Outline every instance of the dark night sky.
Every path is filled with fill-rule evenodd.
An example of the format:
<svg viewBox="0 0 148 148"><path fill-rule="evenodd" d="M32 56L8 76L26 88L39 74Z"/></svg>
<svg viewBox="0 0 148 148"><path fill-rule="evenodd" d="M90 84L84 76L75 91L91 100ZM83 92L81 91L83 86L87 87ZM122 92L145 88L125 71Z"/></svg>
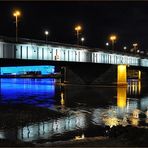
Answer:
<svg viewBox="0 0 148 148"><path fill-rule="evenodd" d="M104 48L105 44L109 37L110 33L115 33L119 36L116 45L120 47L126 46L131 47L133 42L137 42L142 49L148 49L148 2L90 2L54 2L48 1L28 2L30 1L22 2L6 2L0 2L0 35L9 36L15 36L15 20L12 14L13 8L19 8L22 12L22 16L19 23L19 37L31 38L38 39L45 39L44 33L43 33L46 28L50 30L50 40L55 41L67 43L76 43L76 38L74 28L75 24L81 24L83 27L83 34L86 38L85 45L92 47L97 47Z"/></svg>

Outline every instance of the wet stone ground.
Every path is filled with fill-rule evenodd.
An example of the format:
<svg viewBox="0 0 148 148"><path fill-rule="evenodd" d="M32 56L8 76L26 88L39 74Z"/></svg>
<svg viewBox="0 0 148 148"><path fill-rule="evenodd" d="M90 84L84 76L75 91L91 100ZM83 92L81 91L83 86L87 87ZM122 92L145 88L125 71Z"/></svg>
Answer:
<svg viewBox="0 0 148 148"><path fill-rule="evenodd" d="M124 127L120 126L115 126L117 127L112 127L111 129L108 127L103 128L105 129L101 129L104 131L108 129L110 129L109 130L108 134L104 134L104 136L98 136L99 134L97 136L97 132L100 132L101 127L95 127L97 128L91 130L95 134L90 135L89 133L89 129L83 132L86 137L84 139L78 140L73 139L67 140L63 138L63 142L61 139L57 142L53 141L40 141L40 142L35 144L36 146L40 146L59 147L68 147L66 146L75 147L90 147L94 146L107 147L134 147L147 147L148 145L148 139L147 141L148 133L148 129L145 129L129 126ZM71 136L72 137L73 133Z"/></svg>
<svg viewBox="0 0 148 148"><path fill-rule="evenodd" d="M81 140L69 139L70 137L69 135L67 139L66 140L66 136L62 139L60 138L57 142L58 138L55 139L55 142L53 137L53 141L44 140L40 140L36 142L28 142L5 140L0 140L0 146L5 147L5 146L9 146L13 147L20 146L27 147L25 146L34 147L91 147L95 146L104 147L147 147L148 145L148 139L147 141L148 133L148 129L144 129L136 128L130 126L126 127L120 127L116 126L118 127L113 127L108 135L109 136L97 136L97 135L92 137L88 136ZM71 133L71 138L74 134ZM68 138L69 140L67 140ZM99 129L98 130L99 132Z"/></svg>

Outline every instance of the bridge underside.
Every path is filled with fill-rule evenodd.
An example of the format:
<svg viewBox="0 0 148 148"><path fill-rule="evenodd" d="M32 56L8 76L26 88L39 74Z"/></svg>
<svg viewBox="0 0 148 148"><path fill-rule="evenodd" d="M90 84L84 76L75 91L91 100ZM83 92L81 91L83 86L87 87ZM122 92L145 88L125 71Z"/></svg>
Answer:
<svg viewBox="0 0 148 148"><path fill-rule="evenodd" d="M31 60L13 59L0 59L0 65L1 67L10 66L25 66L44 65L54 65L58 71L62 73L63 75L61 82L69 84L117 84L117 65L105 64L92 63L74 62L55 61L35 60ZM142 75L142 79L144 82L147 81L148 77L147 79L148 72L147 68L142 67L130 66L131 67L127 67L127 73L129 69L134 70L140 70Z"/></svg>
<svg viewBox="0 0 148 148"><path fill-rule="evenodd" d="M68 62L56 61L42 60L31 60L17 59L1 59L0 57L0 65L1 67L12 66L29 66L34 65L32 66L37 65L52 65L59 66L57 65L61 66L66 65L71 63L73 62Z"/></svg>
<svg viewBox="0 0 148 148"><path fill-rule="evenodd" d="M87 65L81 64L73 64L75 65L70 65L65 67L64 70L65 74L64 75L64 83L69 83L76 84L74 83L81 84L111 84L116 83L116 69L117 69L115 65L103 64L85 64Z"/></svg>
<svg viewBox="0 0 148 148"><path fill-rule="evenodd" d="M31 60L7 59L1 59L0 58L1 66L22 66L41 65L53 65L63 74L63 78L60 80L64 83L73 84L106 84L116 83L116 71L117 67L116 65L106 64L91 63L75 62L70 62L52 61L46 61L40 60L42 61L36 60Z"/></svg>

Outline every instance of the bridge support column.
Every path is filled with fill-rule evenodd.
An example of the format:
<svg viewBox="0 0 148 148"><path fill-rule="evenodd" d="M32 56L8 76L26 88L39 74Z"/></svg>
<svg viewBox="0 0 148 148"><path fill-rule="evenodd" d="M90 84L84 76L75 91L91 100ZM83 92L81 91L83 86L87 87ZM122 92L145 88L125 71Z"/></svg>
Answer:
<svg viewBox="0 0 148 148"><path fill-rule="evenodd" d="M117 85L122 86L126 86L127 84L127 66L125 65L118 65L117 68Z"/></svg>
<svg viewBox="0 0 148 148"><path fill-rule="evenodd" d="M138 80L141 80L141 71L139 69L138 74Z"/></svg>

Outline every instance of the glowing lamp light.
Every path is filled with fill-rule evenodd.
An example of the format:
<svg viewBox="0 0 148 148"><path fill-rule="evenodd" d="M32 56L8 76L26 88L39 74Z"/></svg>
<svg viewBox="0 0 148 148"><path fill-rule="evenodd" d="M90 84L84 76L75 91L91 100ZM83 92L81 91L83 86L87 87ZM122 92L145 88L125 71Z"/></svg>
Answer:
<svg viewBox="0 0 148 148"><path fill-rule="evenodd" d="M111 41L115 41L117 39L116 35L111 35L110 38Z"/></svg>
<svg viewBox="0 0 148 148"><path fill-rule="evenodd" d="M138 45L139 44L135 43L134 42L133 47L137 47Z"/></svg>
<svg viewBox="0 0 148 148"><path fill-rule="evenodd" d="M108 41L105 45L108 46L109 46L109 45Z"/></svg>
<svg viewBox="0 0 148 148"><path fill-rule="evenodd" d="M75 29L77 36L77 44L79 44L79 32L81 31L82 27L79 25L78 24L75 28ZM83 45L83 40L82 43Z"/></svg>
<svg viewBox="0 0 148 148"><path fill-rule="evenodd" d="M82 43L85 39L83 36L81 39Z"/></svg>
<svg viewBox="0 0 148 148"><path fill-rule="evenodd" d="M79 31L83 28L79 25L75 27L76 32L77 31Z"/></svg>
<svg viewBox="0 0 148 148"><path fill-rule="evenodd" d="M114 45L117 38L117 36L115 35L111 35L110 38L112 46L112 50L114 50Z"/></svg>
<svg viewBox="0 0 148 148"><path fill-rule="evenodd" d="M127 47L125 46L122 48L125 50L127 50Z"/></svg>
<svg viewBox="0 0 148 148"><path fill-rule="evenodd" d="M45 33L45 35L49 35L49 31L46 30Z"/></svg>
<svg viewBox="0 0 148 148"><path fill-rule="evenodd" d="M21 12L18 10L17 10L13 13L13 17L14 15L16 17L21 15Z"/></svg>

